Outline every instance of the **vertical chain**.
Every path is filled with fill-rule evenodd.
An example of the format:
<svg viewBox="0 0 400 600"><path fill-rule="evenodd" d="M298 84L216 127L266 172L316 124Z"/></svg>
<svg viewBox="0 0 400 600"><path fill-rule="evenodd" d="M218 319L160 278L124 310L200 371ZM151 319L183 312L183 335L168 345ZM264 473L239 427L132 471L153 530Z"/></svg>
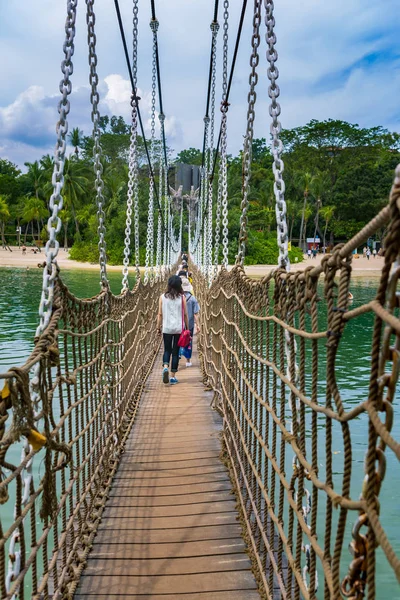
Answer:
<svg viewBox="0 0 400 600"><path fill-rule="evenodd" d="M182 252L182 246L183 226L183 199L182 202L180 212L180 220L179 239L178 246L177 248L178 252Z"/></svg>
<svg viewBox="0 0 400 600"><path fill-rule="evenodd" d="M75 48L74 43L76 30L75 25L78 0L67 0L67 14L65 24L65 39L63 47L64 58L61 64L62 77L59 88L61 93L61 98L58 104L59 119L56 126L57 137L55 151L55 157L52 178L53 191L49 201L49 208L51 212L47 224L47 229L49 236L45 249L46 266L43 270L43 277L42 290L38 313L40 321L36 331L36 337L40 336L48 326L52 314L54 295L54 283L57 276L57 257L59 249L59 243L56 237L61 230L62 224L59 214L63 207L63 198L61 193L63 188L66 145L66 138L68 131L68 115L70 111L70 102L68 98L72 91L72 84L70 78L73 72L73 66L72 59ZM9 557L6 584L6 589L9 593L13 581L19 576L21 564L20 535L19 528L16 528L11 537L8 553ZM31 398L35 411L39 411L40 395L39 391L40 369L40 360L35 366L30 385ZM30 446L26 442L22 451L22 461L30 450ZM32 467L32 459L22 471L21 478L24 472L29 474ZM18 497L14 507L14 515L18 509ZM24 499L29 489L25 483L24 494Z"/></svg>
<svg viewBox="0 0 400 600"><path fill-rule="evenodd" d="M60 83L60 89L62 96L58 104L59 119L56 128L57 138L55 152L55 158L52 179L53 192L50 198L49 205L51 212L47 225L49 237L45 247L46 261L46 267L43 271L43 281L41 298L39 308L40 323L36 331L36 336L40 336L49 323L52 311L54 292L54 282L57 275L57 257L59 249L59 243L56 238L61 229L62 224L59 214L63 207L63 198L61 194L64 183L64 170L66 146L66 136L68 132L68 122L67 117L70 110L70 103L68 97L71 93L72 89L70 77L73 72L72 56L74 52L75 24L76 20L77 0L67 0L67 16L65 26L64 59L61 64L63 77Z"/></svg>
<svg viewBox="0 0 400 600"><path fill-rule="evenodd" d="M140 271L139 267L140 263L139 244L139 195L138 172L137 143L137 106L132 107L132 128L135 132L134 141L134 145L131 138L131 146L134 150L134 154L132 158L134 171L133 176L133 195L134 217L134 239L136 276L140 278ZM137 89L137 67L138 45L138 0L134 0L133 11L133 58L132 63L133 81L136 91Z"/></svg>
<svg viewBox="0 0 400 600"><path fill-rule="evenodd" d="M278 118L281 112L281 108L278 99L280 93L280 89L276 82L279 76L279 72L275 62L277 61L278 55L275 47L276 43L276 35L274 30L275 24L275 19L273 15L274 8L274 4L273 0L264 0L266 11L265 22L267 27L266 40L268 45L267 56L269 67L267 72L270 82L269 91L268 91L271 102L269 110L272 121L270 128L272 139L273 169L274 179L274 191L276 203L277 237L279 252L279 266L288 270L290 269L290 264L288 254L288 229L287 224L285 194L285 184L283 178L284 164L282 159L283 145L280 138L281 128L281 124Z"/></svg>
<svg viewBox="0 0 400 600"><path fill-rule="evenodd" d="M168 182L168 166L164 165L164 222L164 253L163 251L164 258L163 263L164 267L167 267L168 263L167 249L168 239L168 217L169 205Z"/></svg>
<svg viewBox="0 0 400 600"><path fill-rule="evenodd" d="M247 214L249 203L248 196L251 170L252 150L255 114L255 105L257 96L255 90L258 80L258 76L256 69L259 63L259 58L258 49L260 42L260 36L261 10L262 0L254 0L253 31L251 44L252 46L252 53L250 59L251 72L249 78L250 89L248 95L247 126L244 144L243 157L243 184L241 208L242 211L240 221L239 245L238 254L236 258L236 263L243 265L247 239L247 227L248 221Z"/></svg>
<svg viewBox="0 0 400 600"><path fill-rule="evenodd" d="M154 187L155 183L150 172L149 198L148 207L148 226L147 233L146 256L145 279L146 284L150 278L152 280L154 276L154 213ZM151 165L154 165L155 149L155 117L156 87L156 60L157 38L157 32L159 23L156 19L150 21L150 27L153 33L152 77L151 112L151 137L150 160Z"/></svg>
<svg viewBox="0 0 400 600"><path fill-rule="evenodd" d="M159 175L159 208L158 212L157 235L156 262L156 269L157 277L161 276L162 250L162 202L164 187L163 183L164 165L164 157L162 141L162 132L163 122L165 118L163 114L160 113L159 118L161 126L161 139L160 152Z"/></svg>
<svg viewBox="0 0 400 600"><path fill-rule="evenodd" d="M216 77L216 63L217 35L219 30L219 26L218 22L211 22L212 40L212 63L211 96L211 102L210 133L209 156L208 193L208 204L209 208L208 217L208 239L207 243L209 260L208 263L208 277L209 283L211 283L212 277L212 254L213 232L212 224L213 218L213 182L211 176L212 167L214 156L214 138L215 116Z"/></svg>
<svg viewBox="0 0 400 600"><path fill-rule="evenodd" d="M210 123L210 119L207 115L204 119L205 131L205 146L204 163L202 181L202 188L201 188L203 200L203 211L202 228L203 241L202 245L203 249L203 272L207 275L208 267L208 222L209 200L208 176L209 174L210 142L209 131Z"/></svg>
<svg viewBox="0 0 400 600"><path fill-rule="evenodd" d="M139 266L139 258L138 254L139 250L138 244L139 230L138 199L138 177L137 154L137 109L134 92L132 92L131 99L131 113L132 117L130 141L128 181L127 207L126 216L125 239L123 266L122 292L126 291L129 286L128 278L129 274L129 267L131 251L132 203L134 207L135 256L136 272L138 276ZM134 0L133 5L133 53L132 66L134 90L136 93L137 87L137 49L138 27L138 0Z"/></svg>
<svg viewBox="0 0 400 600"><path fill-rule="evenodd" d="M94 142L93 151L95 179L99 242L99 256L101 283L104 286L108 286L106 267L105 217L103 205L104 205L104 195L103 197L104 184L102 176L103 170L101 159L101 151L99 121L100 117L98 108L99 102L97 65L96 42L95 25L94 0L86 0L87 10L86 19L88 30L89 59L90 73L89 81L91 86L91 94L90 98L92 106L91 118L93 123L93 138Z"/></svg>
<svg viewBox="0 0 400 600"><path fill-rule="evenodd" d="M227 94L227 79L228 57L228 50L229 4L229 0L224 0L223 46L223 80L222 91L223 89L221 108L222 115L221 126L221 153L220 168L222 172L221 177L221 184L222 188L221 193L222 229L222 239L223 255L222 264L225 269L228 265L228 204L227 181L227 113L228 109Z"/></svg>
<svg viewBox="0 0 400 600"><path fill-rule="evenodd" d="M220 232L221 227L222 193L222 172L221 168L219 169L217 198L216 215L215 235L214 248L214 277L216 277L218 273L219 259Z"/></svg>

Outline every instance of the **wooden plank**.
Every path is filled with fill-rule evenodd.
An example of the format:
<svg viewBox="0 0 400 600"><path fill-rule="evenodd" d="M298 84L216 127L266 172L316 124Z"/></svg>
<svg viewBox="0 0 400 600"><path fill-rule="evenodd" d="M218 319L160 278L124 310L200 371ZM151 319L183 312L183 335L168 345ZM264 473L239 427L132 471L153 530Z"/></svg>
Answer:
<svg viewBox="0 0 400 600"><path fill-rule="evenodd" d="M150 576L131 576L123 575L111 577L107 575L99 575L95 577L83 576L78 594L97 594L100 589L104 595L118 594L122 597L127 597L127 593L133 596L137 594L169 594L173 596L185 593L195 593L201 592L211 594L217 591L241 590L245 592L256 589L255 581L251 571L216 572L205 574L168 575ZM211 600L215 596L209 596ZM246 598L245 593L242 600Z"/></svg>
<svg viewBox="0 0 400 600"><path fill-rule="evenodd" d="M205 484L213 482L230 482L228 475L224 472L210 473L205 475L185 476L167 476L139 477L137 476L143 474L140 472L135 472L133 475L129 472L121 472L113 480L122 486L127 482L133 486L145 486L149 487L172 486L199 484Z"/></svg>
<svg viewBox="0 0 400 600"><path fill-rule="evenodd" d="M86 576L96 577L100 576L121 577L129 575L129 577L144 576L151 576L155 577L160 574L164 576L169 575L184 575L198 573L202 573L206 574L216 572L250 570L251 566L248 556L242 552L234 554L209 556L162 558L151 558L143 557L134 561L122 558L117 560L110 557L106 559L93 559L87 567L86 572Z"/></svg>
<svg viewBox="0 0 400 600"><path fill-rule="evenodd" d="M221 462L219 458L208 457L203 459L180 460L168 461L155 461L149 462L145 461L137 462L131 462L131 470L144 471L154 470L156 471L165 470L182 469L190 467L197 467L220 466Z"/></svg>
<svg viewBox="0 0 400 600"><path fill-rule="evenodd" d="M192 477L211 474L212 473L226 473L226 469L220 461L214 464L194 467L192 466L186 467L159 469L154 470L148 469L142 469L138 470L131 462L127 462L120 465L116 474L122 473L124 477L126 473L133 478L135 477L139 478L150 478L150 479L170 477Z"/></svg>
<svg viewBox="0 0 400 600"><path fill-rule="evenodd" d="M232 491L232 483L228 480L203 483L196 483L190 484L182 483L175 485L165 485L157 486L157 491L153 490L155 486L149 486L144 483L140 485L129 479L123 479L113 483L111 490L118 489L119 494L122 496L127 494L137 496L153 496L157 493L157 496L178 496L183 495L223 491L227 492Z"/></svg>
<svg viewBox="0 0 400 600"><path fill-rule="evenodd" d="M92 551L90 555L91 559L115 559L138 560L144 557L149 558L161 558L166 559L172 557L176 558L183 557L197 557L240 553L245 551L245 545L242 539L223 539L221 540L193 541L180 543L181 544L171 543L152 544L142 543L114 544L105 544L94 542Z"/></svg>
<svg viewBox="0 0 400 600"><path fill-rule="evenodd" d="M225 492L211 492L185 495L165 496L154 496L150 498L145 496L138 496L129 493L129 490L121 494L121 490L115 488L111 490L110 498L121 498L124 496L130 498L135 502L134 506L169 506L173 504L176 506L180 505L199 504L208 502L225 501L229 501L233 499L233 494Z"/></svg>
<svg viewBox="0 0 400 600"><path fill-rule="evenodd" d="M131 515L132 519L149 516L158 517L176 517L188 515L235 512L237 503L233 500L229 502L214 502L184 505L178 505L172 504L164 506L152 506L138 507L131 503L129 498L124 498L124 503L121 502L112 504L108 502L105 509L103 520L109 516L116 517L125 517Z"/></svg>
<svg viewBox="0 0 400 600"><path fill-rule="evenodd" d="M239 591L226 591L212 592L212 597L210 597L210 592L190 593L179 594L179 598L174 594L145 594L137 593L131 594L128 589L123 597L127 599L148 600L260 600L260 597L257 591L253 590ZM112 600L122 599L120 594L98 593L93 594L81 593L79 590L74 596L74 600L82 600L85 598L93 598L94 596L101 599L106 598ZM277 600L279 600L281 596L276 596Z"/></svg>
<svg viewBox="0 0 400 600"><path fill-rule="evenodd" d="M102 521L101 527L98 532L95 539L97 543L119 544L140 543L154 544L169 543L179 544L194 541L199 541L229 539L241 539L241 529L239 524L232 525L201 527L185 529L172 529L141 531L135 532L131 530L119 530L117 536L112 535L104 526L104 521Z"/></svg>
<svg viewBox="0 0 400 600"><path fill-rule="evenodd" d="M155 516L139 517L131 515L126 515L118 517L114 517L111 511L104 519L103 529L112 529L116 532L122 530L140 530L173 529L178 528L178 529L198 527L231 525L237 522L237 512L199 514L183 516L175 516L171 517Z"/></svg>

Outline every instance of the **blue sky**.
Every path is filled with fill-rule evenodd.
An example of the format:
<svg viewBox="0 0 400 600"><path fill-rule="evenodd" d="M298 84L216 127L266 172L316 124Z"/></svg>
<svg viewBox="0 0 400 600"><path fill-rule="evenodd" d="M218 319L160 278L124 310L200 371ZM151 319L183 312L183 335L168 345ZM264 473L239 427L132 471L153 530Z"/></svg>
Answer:
<svg viewBox="0 0 400 600"><path fill-rule="evenodd" d="M333 2L318 0L278 0L275 9L278 44L282 113L281 118L283 127L292 127L304 124L312 118L320 119L335 118L351 121L365 127L379 125L400 132L400 45L399 41L400 15L398 0L383 0L373 3L356 0L337 0ZM32 161L54 149L66 0L40 0L40 6L31 0L3 0L0 4L0 155L22 166L25 160ZM176 151L189 146L201 147L208 71L210 31L214 0L156 0L156 10L159 21L159 42L164 106L168 143ZM120 114L129 119L129 85L113 2L109 0L96 0L101 110L102 114ZM231 95L228 119L228 151L236 153L242 144L245 127L253 3L249 0L247 13ZM79 126L86 133L90 133L90 119L85 12L85 2L80 0L78 7L77 31L70 119L70 127ZM139 65L138 78L142 113L147 130L150 104L151 62L150 0L139 0ZM266 45L262 36L257 94L255 136L268 138L269 126L265 49ZM241 5L241 0L230 0L230 50L231 56ZM120 0L128 39L131 44L131 0ZM218 69L222 59L222 27L218 42ZM219 77L217 87L217 120L221 85ZM218 20L222 26L222 9Z"/></svg>

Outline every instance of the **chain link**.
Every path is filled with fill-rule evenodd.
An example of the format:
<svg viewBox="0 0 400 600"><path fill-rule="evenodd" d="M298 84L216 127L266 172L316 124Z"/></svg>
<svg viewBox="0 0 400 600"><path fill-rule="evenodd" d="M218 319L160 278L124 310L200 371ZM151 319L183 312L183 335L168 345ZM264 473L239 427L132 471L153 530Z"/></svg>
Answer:
<svg viewBox="0 0 400 600"><path fill-rule="evenodd" d="M137 122L138 114L136 103L132 103L132 117L131 146L132 156L130 157L129 168L132 163L133 171L132 175L133 181L133 199L134 221L135 255L136 278L140 277L139 234L139 176L138 167L137 144ZM137 92L137 82L138 42L138 0L134 0L133 7L133 41L132 64L133 84Z"/></svg>
<svg viewBox="0 0 400 600"><path fill-rule="evenodd" d="M36 331L36 337L40 336L48 326L52 314L54 295L54 282L57 276L57 258L59 247L57 236L61 230L62 224L59 214L63 207L63 198L61 193L64 185L64 173L66 146L66 138L68 131L68 115L70 111L70 102L68 98L72 91L72 84L70 78L73 72L73 66L72 59L75 48L74 43L76 30L75 26L78 0L67 0L67 14L65 26L65 39L63 47L64 59L61 64L62 77L59 87L61 94L61 98L58 104L59 119L56 126L57 140L55 150L55 157L52 178L53 191L49 201L50 216L47 223L49 237L45 248L46 266L43 270L43 280L41 298L38 310L40 321ZM17 548L20 542L19 529L16 528L10 540L8 568L6 583L7 592L9 591L12 583L19 575L21 563L21 551ZM41 363L37 361L30 384L30 389L33 406L37 412L41 398L38 392ZM29 461L24 470L30 476L33 461ZM24 478L24 501L29 493L26 487L28 479ZM28 447L26 442L22 453L27 453ZM16 504L13 512L17 510Z"/></svg>
<svg viewBox="0 0 400 600"><path fill-rule="evenodd" d="M168 255L167 251L168 237L168 218L169 206L168 183L168 166L164 165L165 172L164 173L164 258L163 263L164 267L168 267Z"/></svg>
<svg viewBox="0 0 400 600"><path fill-rule="evenodd" d="M53 192L50 198L49 205L51 213L47 223L47 228L49 236L45 249L46 259L46 267L43 271L43 281L41 298L39 308L40 323L36 331L36 336L40 336L47 326L51 317L54 293L54 281L57 275L57 257L59 249L59 243L56 238L61 229L62 224L59 214L63 207L63 198L61 194L64 183L64 170L66 146L66 136L68 132L68 122L67 117L70 111L70 103L68 97L71 93L72 89L70 78L73 72L72 56L74 52L75 24L76 20L77 0L67 0L67 15L65 27L64 58L61 64L63 77L60 83L61 98L58 104L59 119L56 128L57 138L55 152L55 158L52 179Z"/></svg>
<svg viewBox="0 0 400 600"><path fill-rule="evenodd" d="M210 27L212 34L212 43L211 94L211 100L210 133L209 156L208 183L208 237L207 242L208 266L208 272L207 274L209 283L211 283L213 273L212 264L213 226L213 182L211 177L212 167L214 156L214 139L215 117L216 76L216 61L217 39L219 28L218 22L212 22Z"/></svg>
<svg viewBox="0 0 400 600"><path fill-rule="evenodd" d="M145 284L150 279L152 280L154 276L154 268L153 264L154 258L154 188L155 182L150 172L149 192L148 215L147 240L146 247ZM150 21L150 25L153 35L152 70L152 82L151 105L151 137L150 160L150 164L153 165L155 156L155 122L156 82L156 74L157 32L159 23L157 19Z"/></svg>
<svg viewBox="0 0 400 600"><path fill-rule="evenodd" d="M99 102L97 65L96 42L95 25L94 0L86 0L87 10L86 18L88 31L89 60L90 72L89 80L91 87L91 92L90 99L92 106L91 118L93 123L93 138L94 142L93 151L95 179L96 198L99 241L98 245L99 249L99 256L101 283L104 286L108 287L106 267L105 217L103 205L104 205L104 197L103 193L104 187L103 176L103 167L101 161L101 154L100 133L99 124L100 116L98 108Z"/></svg>
<svg viewBox="0 0 400 600"><path fill-rule="evenodd" d="M228 109L227 94L228 49L229 10L229 0L224 0L223 46L223 69L222 92L222 97L221 110L222 114L221 125L221 157L220 161L221 177L221 199L222 221L222 249L223 255L222 264L225 269L228 265L228 201L227 178L227 113Z"/></svg>
<svg viewBox="0 0 400 600"><path fill-rule="evenodd" d="M128 189L124 256L123 262L124 266L123 270L122 293L128 289L128 275L131 250L131 246L132 202L134 207L135 258L136 274L140 276L139 265L139 226L138 203L138 176L137 153L137 109L134 92L132 94L131 99L132 117L129 158ZM132 65L134 90L137 91L137 49L138 27L138 0L134 0L133 9L133 56Z"/></svg>
<svg viewBox="0 0 400 600"><path fill-rule="evenodd" d="M284 164L281 157L283 150L283 145L280 138L281 128L281 124L278 118L281 112L281 107L277 100L280 94L280 89L276 82L279 76L279 72L276 63L278 56L275 46L276 44L276 35L274 30L275 24L275 19L273 15L274 8L274 4L273 0L264 0L266 12L265 21L267 28L266 39L268 47L267 54L267 59L269 63L269 67L267 72L270 83L268 92L271 100L269 111L272 121L270 128L272 139L273 169L274 179L274 191L276 203L277 237L279 252L279 266L287 270L291 269L288 254L288 230L286 213L285 190L285 184L283 178Z"/></svg>
<svg viewBox="0 0 400 600"><path fill-rule="evenodd" d="M159 117L161 128L161 139L160 152L159 175L159 203L157 231L157 237L156 260L156 269L157 277L161 277L162 250L162 202L164 187L163 181L164 167L164 156L162 142L162 132L163 124L165 117L164 115L160 113Z"/></svg>
<svg viewBox="0 0 400 600"><path fill-rule="evenodd" d="M250 59L251 72L249 78L250 89L248 95L247 126L244 144L243 159L243 184L241 208L242 211L240 221L239 245L238 254L236 258L236 263L243 265L247 239L247 228L248 220L247 215L249 203L248 199L251 169L252 148L254 129L256 94L255 88L258 81L258 76L256 69L259 63L259 58L258 49L260 42L260 34L261 12L262 0L255 0L254 5L252 44L252 53Z"/></svg>

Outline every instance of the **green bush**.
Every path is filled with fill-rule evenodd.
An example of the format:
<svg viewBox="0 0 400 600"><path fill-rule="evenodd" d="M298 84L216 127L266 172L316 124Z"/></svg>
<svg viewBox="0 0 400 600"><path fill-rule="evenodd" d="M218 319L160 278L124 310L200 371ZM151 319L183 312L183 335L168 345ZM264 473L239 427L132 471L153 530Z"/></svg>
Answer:
<svg viewBox="0 0 400 600"><path fill-rule="evenodd" d="M303 252L301 248L292 246L292 248L289 252L289 259L291 263L301 262L304 260L304 256Z"/></svg>
<svg viewBox="0 0 400 600"><path fill-rule="evenodd" d="M90 242L84 241L74 242L69 254L69 258L80 262L84 262L97 263L99 259L99 252L97 244Z"/></svg>

